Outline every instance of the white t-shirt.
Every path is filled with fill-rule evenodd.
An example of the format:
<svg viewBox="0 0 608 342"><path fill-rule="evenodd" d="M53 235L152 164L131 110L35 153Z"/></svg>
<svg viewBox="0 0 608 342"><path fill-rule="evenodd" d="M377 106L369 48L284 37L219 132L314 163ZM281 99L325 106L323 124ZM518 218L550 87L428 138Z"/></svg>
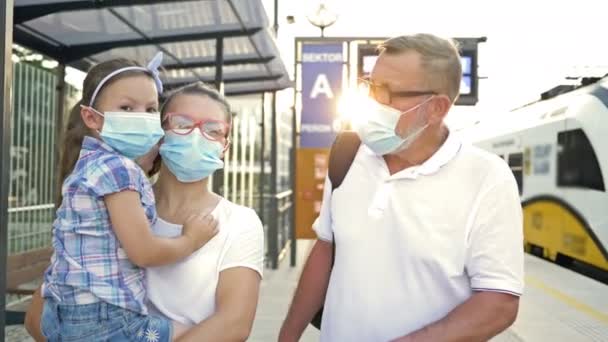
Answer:
<svg viewBox="0 0 608 342"><path fill-rule="evenodd" d="M253 269L262 276L264 253L264 234L262 225L256 213L251 209L243 207L222 199L213 212L213 216L219 220L219 232L207 244L187 258L175 264L159 267L153 267L147 268L147 290L149 310L154 313L159 313L170 319L186 325L195 325L215 313L216 291L220 272L233 267L245 267ZM157 236L168 237L175 237L181 235L182 227L159 219L152 229Z"/></svg>
<svg viewBox="0 0 608 342"><path fill-rule="evenodd" d="M474 290L495 291L521 295L523 288L523 219L516 181L510 169L499 157L462 143L451 133L440 149L422 165L409 168L391 176L384 160L362 144L342 185L332 193L329 181L325 184L322 210L313 227L320 239L328 241L336 240L336 253L325 304L320 341L387 341L417 330L445 317L451 310L468 299Z"/></svg>

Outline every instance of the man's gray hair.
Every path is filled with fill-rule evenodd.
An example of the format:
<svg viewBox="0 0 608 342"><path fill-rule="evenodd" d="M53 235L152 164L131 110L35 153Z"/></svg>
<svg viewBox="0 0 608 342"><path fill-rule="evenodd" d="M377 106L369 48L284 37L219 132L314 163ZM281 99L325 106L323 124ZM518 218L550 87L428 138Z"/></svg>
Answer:
<svg viewBox="0 0 608 342"><path fill-rule="evenodd" d="M447 94L453 102L456 100L459 94L462 75L462 69L457 42L451 39L446 39L430 34L417 34L413 35L407 35L391 38L380 44L379 49L380 53L397 54L409 51L416 51L421 57L421 63L428 76L426 85L433 88L431 90Z"/></svg>

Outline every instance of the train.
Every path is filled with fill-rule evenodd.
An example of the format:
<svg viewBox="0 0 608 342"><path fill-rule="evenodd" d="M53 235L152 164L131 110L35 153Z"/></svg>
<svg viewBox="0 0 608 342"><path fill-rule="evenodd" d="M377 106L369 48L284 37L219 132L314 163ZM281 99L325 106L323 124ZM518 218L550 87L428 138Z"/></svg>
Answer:
<svg viewBox="0 0 608 342"><path fill-rule="evenodd" d="M526 252L551 260L563 265L570 265L574 262L590 266L608 276L608 194L606 190L608 175L608 75L582 78L579 85L559 85L542 94L541 99L511 111L497 119L482 120L462 131L474 145L500 156L510 167L518 184L524 216L524 248Z"/></svg>

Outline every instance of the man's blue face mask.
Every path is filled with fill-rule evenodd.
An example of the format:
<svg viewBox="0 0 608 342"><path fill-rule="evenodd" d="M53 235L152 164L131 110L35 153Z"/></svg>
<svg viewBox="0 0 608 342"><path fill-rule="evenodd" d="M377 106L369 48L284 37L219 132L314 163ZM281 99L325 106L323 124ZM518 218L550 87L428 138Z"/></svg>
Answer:
<svg viewBox="0 0 608 342"><path fill-rule="evenodd" d="M360 108L366 112L362 114L363 120L354 120L353 125L362 142L372 150L377 155L384 155L401 151L410 146L415 140L428 126L428 122L424 123L418 120L401 136L396 133L396 128L398 123L402 116L415 111L421 116L420 112L424 104L431 100L435 96L431 96L419 104L403 112L368 98L364 101L365 105Z"/></svg>

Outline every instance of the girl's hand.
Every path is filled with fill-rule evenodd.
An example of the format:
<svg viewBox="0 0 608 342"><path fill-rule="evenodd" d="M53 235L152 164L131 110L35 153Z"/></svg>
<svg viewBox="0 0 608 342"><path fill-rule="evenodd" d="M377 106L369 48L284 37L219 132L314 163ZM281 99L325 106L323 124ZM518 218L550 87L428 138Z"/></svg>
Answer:
<svg viewBox="0 0 608 342"><path fill-rule="evenodd" d="M218 233L218 221L209 213L204 214L200 213L188 217L183 227L182 235L188 238L193 245L194 248L192 252L196 251L204 245Z"/></svg>

